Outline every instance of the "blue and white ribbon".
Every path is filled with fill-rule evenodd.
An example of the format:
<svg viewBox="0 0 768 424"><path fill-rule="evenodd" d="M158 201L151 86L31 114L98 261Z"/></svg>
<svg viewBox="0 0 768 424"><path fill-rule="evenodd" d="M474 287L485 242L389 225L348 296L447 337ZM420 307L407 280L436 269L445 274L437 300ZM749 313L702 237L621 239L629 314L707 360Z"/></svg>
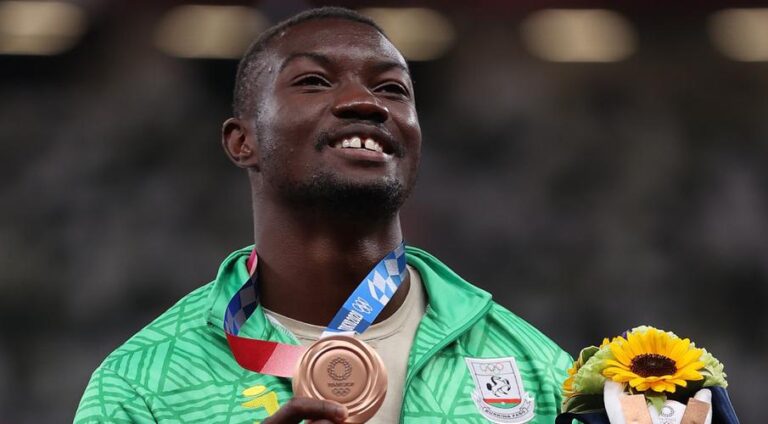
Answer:
<svg viewBox="0 0 768 424"><path fill-rule="evenodd" d="M405 249L403 242L398 247L387 255L374 267L342 306L325 330L324 335L339 333L353 333L361 334L369 327L391 299L404 280L407 272Z"/></svg>
<svg viewBox="0 0 768 424"><path fill-rule="evenodd" d="M385 256L369 273L345 302L327 327L323 335L343 333L363 333L373 322L394 295L396 291L405 279L407 273L405 247L403 241L396 248ZM224 318L224 328L227 333L237 336L241 328L258 306L259 300L258 280L255 263L251 265L253 274L230 300ZM252 257L253 261L258 260L254 250Z"/></svg>

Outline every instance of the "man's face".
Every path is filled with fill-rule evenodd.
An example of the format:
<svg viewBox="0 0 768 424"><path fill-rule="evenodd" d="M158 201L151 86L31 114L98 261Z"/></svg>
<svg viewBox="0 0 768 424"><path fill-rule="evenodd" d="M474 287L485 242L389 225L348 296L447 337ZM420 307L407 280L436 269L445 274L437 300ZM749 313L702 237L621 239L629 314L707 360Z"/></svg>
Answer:
<svg viewBox="0 0 768 424"><path fill-rule="evenodd" d="M260 155L260 171L268 189L281 196L311 204L330 196L368 202L393 202L398 204L377 206L397 210L415 182L420 155L421 134L414 102L412 82L403 57L389 41L373 28L367 25L342 19L319 19L298 24L272 40L261 77L255 125Z"/></svg>

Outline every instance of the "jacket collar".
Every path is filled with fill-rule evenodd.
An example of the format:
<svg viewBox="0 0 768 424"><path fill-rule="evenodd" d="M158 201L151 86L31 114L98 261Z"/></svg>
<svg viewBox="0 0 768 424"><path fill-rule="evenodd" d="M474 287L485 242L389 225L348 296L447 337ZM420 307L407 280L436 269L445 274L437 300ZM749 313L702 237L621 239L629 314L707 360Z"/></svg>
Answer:
<svg viewBox="0 0 768 424"><path fill-rule="evenodd" d="M426 290L428 298L427 318L433 320L435 324L450 333L465 326L487 307L491 301L491 295L487 292L472 285L464 280L432 255L423 250L408 246L407 252L408 263L418 270Z"/></svg>
<svg viewBox="0 0 768 424"><path fill-rule="evenodd" d="M439 339L459 332L481 316L490 305L491 295L467 282L430 254L418 248L406 246L407 262L419 272L428 296L427 313L419 327L427 327ZM232 253L221 264L208 299L209 308L207 318L207 322L213 332L224 338L223 317L229 300L248 278L246 262L253 246L248 246ZM292 343L296 343L290 336L279 330L267 319L260 305L241 329L240 336Z"/></svg>

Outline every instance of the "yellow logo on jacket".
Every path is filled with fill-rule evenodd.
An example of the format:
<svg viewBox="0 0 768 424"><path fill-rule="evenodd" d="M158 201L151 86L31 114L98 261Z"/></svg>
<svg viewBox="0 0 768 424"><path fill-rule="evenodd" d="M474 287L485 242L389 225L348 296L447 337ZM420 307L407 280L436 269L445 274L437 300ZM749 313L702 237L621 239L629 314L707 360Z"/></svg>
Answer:
<svg viewBox="0 0 768 424"><path fill-rule="evenodd" d="M270 390L268 391L266 386L261 385L258 385L245 389L242 393L245 397L254 398L242 404L245 408L255 408L264 409L268 416L272 416L279 408L279 404L277 396L275 392Z"/></svg>

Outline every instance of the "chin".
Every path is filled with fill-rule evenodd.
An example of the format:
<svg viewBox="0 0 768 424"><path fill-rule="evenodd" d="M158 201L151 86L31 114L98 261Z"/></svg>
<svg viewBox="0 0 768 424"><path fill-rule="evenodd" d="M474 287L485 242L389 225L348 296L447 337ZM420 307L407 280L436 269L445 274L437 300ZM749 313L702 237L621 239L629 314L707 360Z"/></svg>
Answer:
<svg viewBox="0 0 768 424"><path fill-rule="evenodd" d="M363 181L335 176L328 174L319 174L314 176L308 181L282 185L280 191L286 199L298 206L306 208L313 208L318 211L349 218L355 216L371 218L383 218L395 216L410 193L410 187L406 187L402 182L394 178L388 177Z"/></svg>

